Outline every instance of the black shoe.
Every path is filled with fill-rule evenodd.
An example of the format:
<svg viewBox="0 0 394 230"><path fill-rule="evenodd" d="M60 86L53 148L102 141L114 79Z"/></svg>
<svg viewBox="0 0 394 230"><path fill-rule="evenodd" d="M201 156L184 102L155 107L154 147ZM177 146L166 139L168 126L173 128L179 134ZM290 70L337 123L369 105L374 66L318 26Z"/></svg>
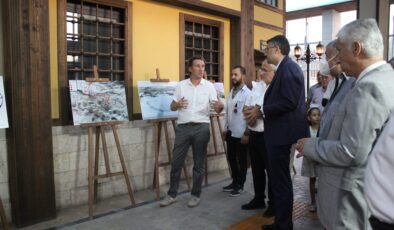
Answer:
<svg viewBox="0 0 394 230"><path fill-rule="evenodd" d="M262 230L271 230L275 229L275 228L274 224L269 224L271 225L264 225L262 226Z"/></svg>
<svg viewBox="0 0 394 230"><path fill-rule="evenodd" d="M263 214L264 217L274 217L275 215L275 211L273 207L274 206L269 206L265 211Z"/></svg>
<svg viewBox="0 0 394 230"><path fill-rule="evenodd" d="M239 196L239 194L240 196L242 192L243 194L243 188L235 188L231 191L230 196L235 197Z"/></svg>
<svg viewBox="0 0 394 230"><path fill-rule="evenodd" d="M241 206L242 209L245 210L263 209L266 207L266 206L264 202L259 202L254 199L252 200L248 203Z"/></svg>
<svg viewBox="0 0 394 230"><path fill-rule="evenodd" d="M222 188L222 191L225 192L232 192L234 190L235 186L233 183L230 184Z"/></svg>

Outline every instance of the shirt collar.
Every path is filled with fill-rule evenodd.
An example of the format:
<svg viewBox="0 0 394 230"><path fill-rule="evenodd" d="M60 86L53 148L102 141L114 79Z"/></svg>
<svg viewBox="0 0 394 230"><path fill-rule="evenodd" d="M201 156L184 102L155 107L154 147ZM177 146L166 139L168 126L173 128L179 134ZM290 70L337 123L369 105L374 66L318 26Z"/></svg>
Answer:
<svg viewBox="0 0 394 230"><path fill-rule="evenodd" d="M277 70L282 61L283 61L284 57L278 62L278 64L276 66L275 72Z"/></svg>
<svg viewBox="0 0 394 230"><path fill-rule="evenodd" d="M247 86L245 83L242 88L239 89L239 91L243 91L246 90L244 89L248 87ZM234 87L230 90L233 91L234 91Z"/></svg>
<svg viewBox="0 0 394 230"><path fill-rule="evenodd" d="M206 81L204 78L202 78L199 84L200 85L204 85ZM194 85L193 84L191 81L191 76L188 81L189 86L190 85Z"/></svg>
<svg viewBox="0 0 394 230"><path fill-rule="evenodd" d="M386 62L382 60L370 65L362 71L359 75L359 76L356 81L358 81L366 75L366 74L374 69L375 69L385 64L386 64Z"/></svg>

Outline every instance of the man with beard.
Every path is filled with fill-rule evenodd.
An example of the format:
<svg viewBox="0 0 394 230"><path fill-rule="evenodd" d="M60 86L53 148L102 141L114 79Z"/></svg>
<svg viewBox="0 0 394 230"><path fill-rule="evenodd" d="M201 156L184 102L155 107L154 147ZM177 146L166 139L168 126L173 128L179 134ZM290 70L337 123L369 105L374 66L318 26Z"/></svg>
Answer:
<svg viewBox="0 0 394 230"><path fill-rule="evenodd" d="M245 68L241 66L235 66L231 72L231 81L233 86L226 101L225 112L225 129L226 127L225 135L227 146L227 157L231 171L232 182L227 186L223 187L223 191L230 192L230 196L239 196L243 191L243 187L246 179L247 167L247 144L249 139L249 135L242 111L246 101L251 91L247 87L244 83L245 73L246 75Z"/></svg>

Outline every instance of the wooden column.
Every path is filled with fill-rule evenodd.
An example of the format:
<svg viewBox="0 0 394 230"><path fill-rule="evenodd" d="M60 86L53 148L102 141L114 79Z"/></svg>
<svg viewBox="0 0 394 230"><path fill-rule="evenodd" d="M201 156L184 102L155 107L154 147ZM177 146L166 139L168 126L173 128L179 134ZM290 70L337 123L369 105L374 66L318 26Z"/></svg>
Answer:
<svg viewBox="0 0 394 230"><path fill-rule="evenodd" d="M5 74L5 83L10 123L10 127L7 131L8 149L9 182L12 213L12 220L18 228L54 218L56 214L53 161L50 82L49 61L49 33L48 0L3 0L4 46Z"/></svg>
<svg viewBox="0 0 394 230"><path fill-rule="evenodd" d="M378 23L379 28L383 36L384 50L384 58L387 59L388 57L388 38L389 34L390 12L390 0L357 0L357 18L361 19L366 18L375 18Z"/></svg>
<svg viewBox="0 0 394 230"><path fill-rule="evenodd" d="M254 21L254 0L242 0L241 3L241 51L241 63L246 69L246 76L245 83L250 85L255 71L254 60L254 45L253 47L254 39L254 27L253 29Z"/></svg>
<svg viewBox="0 0 394 230"><path fill-rule="evenodd" d="M233 66L236 66L241 64L241 55L240 57L241 51L241 22L240 17L232 17L230 21L230 38L231 36L230 43L230 71ZM228 78L231 76L224 76L224 78ZM230 83L231 85L231 81L230 79Z"/></svg>

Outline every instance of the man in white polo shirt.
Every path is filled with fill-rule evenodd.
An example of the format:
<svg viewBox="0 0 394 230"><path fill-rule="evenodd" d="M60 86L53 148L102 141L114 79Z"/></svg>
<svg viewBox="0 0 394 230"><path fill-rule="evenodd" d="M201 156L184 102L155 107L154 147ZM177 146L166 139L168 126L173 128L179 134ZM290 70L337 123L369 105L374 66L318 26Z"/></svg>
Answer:
<svg viewBox="0 0 394 230"><path fill-rule="evenodd" d="M245 118L248 124L250 138L249 139L249 151L251 162L254 190L254 198L249 203L242 205L242 209L247 210L258 209L262 209L266 207L265 202L266 171L268 172L267 154L264 137L264 122L261 116L253 116L253 114L259 114L259 110L263 106L264 100L264 95L268 86L271 83L275 73L275 66L263 62L263 66L259 69L257 78L253 85L251 94L245 105L244 112ZM270 181L268 181L268 206L263 215L266 217L270 217L274 216L274 207L273 200L274 200Z"/></svg>
<svg viewBox="0 0 394 230"><path fill-rule="evenodd" d="M216 111L221 111L224 105L218 100L216 91L212 83L204 79L205 63L204 58L195 56L188 60L188 69L190 73L190 78L181 81L178 85L172 102L170 106L172 111L178 110L178 124L175 131L175 139L170 180L170 187L165 197L160 204L161 208L167 206L177 201L177 193L182 169L189 147L192 146L194 166L193 167L193 185L191 193L191 198L188 203L188 207L196 207L200 202L201 187L204 174L204 161L206 157L207 145L210 139L209 118L210 108L211 104Z"/></svg>

